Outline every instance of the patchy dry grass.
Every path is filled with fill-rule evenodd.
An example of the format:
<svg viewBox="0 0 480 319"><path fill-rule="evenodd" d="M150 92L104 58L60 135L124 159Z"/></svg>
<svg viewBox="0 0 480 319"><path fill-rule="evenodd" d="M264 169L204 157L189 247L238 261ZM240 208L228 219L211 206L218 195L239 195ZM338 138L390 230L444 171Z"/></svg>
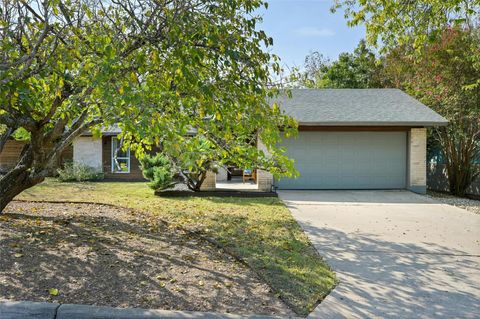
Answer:
<svg viewBox="0 0 480 319"><path fill-rule="evenodd" d="M183 231L162 223L151 224L148 214L135 210L99 204L44 203L15 201L8 206L5 214L0 216L0 299L42 301L119 307L175 310L229 312L241 314L259 314L289 316L294 314L252 270L218 248Z"/></svg>
<svg viewBox="0 0 480 319"><path fill-rule="evenodd" d="M153 219L159 218L168 222L214 239L222 245L225 249L244 261L298 314L307 315L329 292L335 284L335 275L318 254L306 236L281 201L275 198L160 198L154 195L145 183L106 182L90 183L61 183L51 179L19 195L17 199L38 201L83 202L111 204L149 212Z"/></svg>

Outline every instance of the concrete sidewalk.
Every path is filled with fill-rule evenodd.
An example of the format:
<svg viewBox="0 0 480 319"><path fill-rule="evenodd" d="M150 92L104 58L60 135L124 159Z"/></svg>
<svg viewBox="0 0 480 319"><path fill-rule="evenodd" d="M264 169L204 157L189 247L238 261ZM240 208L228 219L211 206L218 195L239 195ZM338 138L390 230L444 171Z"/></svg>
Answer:
<svg viewBox="0 0 480 319"><path fill-rule="evenodd" d="M152 310L133 308L124 309L83 305L47 303L39 302L22 302L0 301L0 318L4 319L103 319L184 319L188 318L195 319L240 319L238 318L260 319L281 318L279 317L256 315L241 315L200 312L175 311L159 310Z"/></svg>

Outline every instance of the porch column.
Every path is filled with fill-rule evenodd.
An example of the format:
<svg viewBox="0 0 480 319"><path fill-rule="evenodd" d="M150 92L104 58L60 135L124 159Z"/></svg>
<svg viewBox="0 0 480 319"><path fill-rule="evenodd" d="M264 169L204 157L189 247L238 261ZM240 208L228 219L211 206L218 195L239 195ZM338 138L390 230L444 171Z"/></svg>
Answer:
<svg viewBox="0 0 480 319"><path fill-rule="evenodd" d="M214 172L210 171L209 170L206 174L206 177L200 188L201 191L208 191L215 190L216 188L216 175Z"/></svg>
<svg viewBox="0 0 480 319"><path fill-rule="evenodd" d="M262 170L257 170L257 180L258 190L268 192L272 191L273 181L273 175L270 173L266 171Z"/></svg>
<svg viewBox="0 0 480 319"><path fill-rule="evenodd" d="M273 176L270 172L263 170L257 170L257 174L256 178L258 189L261 191L269 192L272 191L273 182ZM263 151L268 156L270 155L266 147L259 138L257 141L257 148Z"/></svg>
<svg viewBox="0 0 480 319"><path fill-rule="evenodd" d="M416 193L425 194L427 189L426 182L426 159L427 135L426 128L412 128L408 135L408 150L409 154L408 167L408 189Z"/></svg>

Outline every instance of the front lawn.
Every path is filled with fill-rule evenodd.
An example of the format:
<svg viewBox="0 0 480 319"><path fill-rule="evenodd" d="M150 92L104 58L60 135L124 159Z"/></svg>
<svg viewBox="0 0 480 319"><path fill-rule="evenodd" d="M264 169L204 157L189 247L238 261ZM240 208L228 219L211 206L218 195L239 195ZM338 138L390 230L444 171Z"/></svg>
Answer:
<svg viewBox="0 0 480 319"><path fill-rule="evenodd" d="M111 204L149 212L150 218L144 222L156 225L159 219L166 221L175 226L198 232L203 236L214 239L228 251L245 262L298 314L307 315L329 292L335 284L335 276L317 252L285 206L277 198L161 198L153 195L153 191L144 183L106 182L89 183L61 183L51 179L21 194L17 199L35 201L84 202Z"/></svg>
<svg viewBox="0 0 480 319"><path fill-rule="evenodd" d="M45 203L16 201L7 206L6 214L0 216L0 299L57 302L63 304L70 303L116 307L217 312L232 312L240 314L257 314L290 316L294 314L253 271L213 245L190 235L185 231L158 222L154 227L145 222L146 214L133 209L97 204Z"/></svg>

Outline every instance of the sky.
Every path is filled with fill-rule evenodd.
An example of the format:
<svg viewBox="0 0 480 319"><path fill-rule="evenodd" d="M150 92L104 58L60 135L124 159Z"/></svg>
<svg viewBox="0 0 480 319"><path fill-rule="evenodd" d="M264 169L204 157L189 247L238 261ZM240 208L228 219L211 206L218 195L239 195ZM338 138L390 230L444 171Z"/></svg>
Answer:
<svg viewBox="0 0 480 319"><path fill-rule="evenodd" d="M365 35L365 30L363 26L353 28L348 26L342 12L331 13L330 9L334 0L269 0L268 10L263 10L259 13L263 16L263 23L258 27L267 33L275 41L271 51L282 58L282 65L290 67L302 67L306 56L311 52L317 51L330 59L334 59L342 52L351 52Z"/></svg>

